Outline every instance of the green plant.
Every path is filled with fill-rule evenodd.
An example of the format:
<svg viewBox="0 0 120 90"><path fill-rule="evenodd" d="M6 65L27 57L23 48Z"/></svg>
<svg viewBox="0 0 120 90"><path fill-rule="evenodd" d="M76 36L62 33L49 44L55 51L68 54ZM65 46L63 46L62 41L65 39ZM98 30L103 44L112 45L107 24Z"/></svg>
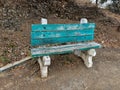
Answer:
<svg viewBox="0 0 120 90"><path fill-rule="evenodd" d="M120 14L120 0L111 0L112 3L110 5L109 4L107 8L111 11L115 13L116 13ZM103 3L109 1L107 0L100 0L100 3L103 4ZM98 0L96 0L96 4L98 4Z"/></svg>
<svg viewBox="0 0 120 90"><path fill-rule="evenodd" d="M100 0L100 4L101 3L107 2L107 0Z"/></svg>
<svg viewBox="0 0 120 90"><path fill-rule="evenodd" d="M0 57L0 62L5 63L3 64L8 63L11 61L7 58L8 57L3 56Z"/></svg>

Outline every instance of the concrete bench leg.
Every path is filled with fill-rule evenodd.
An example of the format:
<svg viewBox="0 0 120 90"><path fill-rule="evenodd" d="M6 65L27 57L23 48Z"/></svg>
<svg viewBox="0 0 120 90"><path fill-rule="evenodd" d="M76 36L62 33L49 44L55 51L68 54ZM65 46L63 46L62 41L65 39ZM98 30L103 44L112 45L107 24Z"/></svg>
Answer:
<svg viewBox="0 0 120 90"><path fill-rule="evenodd" d="M93 63L92 59L94 55L95 56L96 56L96 52L95 49L91 49L87 51L85 51L75 50L74 54L81 57L83 59L84 63L88 69L89 68L92 67Z"/></svg>
<svg viewBox="0 0 120 90"><path fill-rule="evenodd" d="M44 78L48 76L48 67L51 63L51 60L49 56L43 56L41 60L41 58L38 58L38 62L40 66L41 77Z"/></svg>

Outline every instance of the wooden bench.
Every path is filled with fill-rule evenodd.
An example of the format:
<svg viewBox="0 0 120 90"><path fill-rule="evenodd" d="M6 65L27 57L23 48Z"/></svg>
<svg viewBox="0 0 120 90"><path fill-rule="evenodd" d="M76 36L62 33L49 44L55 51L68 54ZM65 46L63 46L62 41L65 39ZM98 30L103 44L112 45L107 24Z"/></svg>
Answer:
<svg viewBox="0 0 120 90"><path fill-rule="evenodd" d="M38 59L39 65L40 63L41 77L47 77L48 71L48 67L51 63L51 60L50 55L61 54L69 53L73 53L78 56L82 57L82 60L83 58L85 64L88 68L91 67L92 67L92 57L96 55L96 53L95 49L101 47L101 45L93 41L94 39L94 34L95 24L93 23L88 23L84 20L88 20L86 19L82 19L81 21L81 25L80 23L76 24L47 24L47 20L46 19L42 19L42 24L32 24L31 39L31 44L32 48L31 51L32 57L39 57ZM42 60L41 58L42 56Z"/></svg>

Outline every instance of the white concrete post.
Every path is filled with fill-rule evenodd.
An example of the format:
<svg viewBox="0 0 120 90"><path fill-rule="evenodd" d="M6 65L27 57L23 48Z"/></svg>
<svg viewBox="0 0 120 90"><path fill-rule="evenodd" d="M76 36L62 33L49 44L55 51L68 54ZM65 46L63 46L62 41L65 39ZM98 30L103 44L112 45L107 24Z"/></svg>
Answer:
<svg viewBox="0 0 120 90"><path fill-rule="evenodd" d="M84 62L84 64L85 64L87 68L89 68L93 66L93 62L92 59L95 55L96 57L96 53L95 49L89 49L91 50L85 51L76 50L75 49L74 54L82 58Z"/></svg>
<svg viewBox="0 0 120 90"><path fill-rule="evenodd" d="M43 56L42 60L41 58L38 58L38 62L40 66L41 77L44 78L48 76L48 67L51 63L51 60L49 56Z"/></svg>
<svg viewBox="0 0 120 90"><path fill-rule="evenodd" d="M93 62L92 59L96 54L96 53L95 49L91 49L85 52L81 52L80 55L81 56L83 60L85 65L86 65L87 68L89 68L93 66Z"/></svg>
<svg viewBox="0 0 120 90"><path fill-rule="evenodd" d="M96 56L96 53L95 49L91 49L86 51L75 50L74 53L76 55L82 58L84 62L84 63L86 66L88 68L92 67L93 64L92 59L93 56ZM87 23L88 23L88 20L86 18L82 18L80 21L80 24Z"/></svg>
<svg viewBox="0 0 120 90"><path fill-rule="evenodd" d="M44 78L48 76L48 67L51 63L51 59L50 56L43 56L41 60L41 58L38 58L38 62L40 66L41 77ZM43 18L41 20L41 24L47 24L47 19Z"/></svg>
<svg viewBox="0 0 120 90"><path fill-rule="evenodd" d="M80 23L80 24L87 23L88 23L88 20L86 18L81 18Z"/></svg>
<svg viewBox="0 0 120 90"><path fill-rule="evenodd" d="M45 66L49 66L51 64L51 60L50 56L43 56L42 61L43 59L43 65Z"/></svg>
<svg viewBox="0 0 120 90"><path fill-rule="evenodd" d="M41 24L47 24L48 23L47 19L43 18L41 18Z"/></svg>

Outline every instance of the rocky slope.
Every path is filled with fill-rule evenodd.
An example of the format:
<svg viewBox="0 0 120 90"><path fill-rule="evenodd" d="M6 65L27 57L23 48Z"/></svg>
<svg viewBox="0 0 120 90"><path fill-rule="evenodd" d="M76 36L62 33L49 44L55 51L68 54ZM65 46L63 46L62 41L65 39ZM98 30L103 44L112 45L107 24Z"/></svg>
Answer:
<svg viewBox="0 0 120 90"><path fill-rule="evenodd" d="M74 1L68 0L0 0L0 27L7 29L12 30L10 29L18 30L21 26L21 24L27 20L31 19L32 18L36 19L34 18L40 19L40 17L46 17L46 18L51 14L56 14L57 17L66 18L74 20L78 20L82 17L85 17L91 19L95 18L101 15L101 13L94 7L90 7L89 5L85 6L86 5L77 6L78 2L77 0L77 3L72 2Z"/></svg>

